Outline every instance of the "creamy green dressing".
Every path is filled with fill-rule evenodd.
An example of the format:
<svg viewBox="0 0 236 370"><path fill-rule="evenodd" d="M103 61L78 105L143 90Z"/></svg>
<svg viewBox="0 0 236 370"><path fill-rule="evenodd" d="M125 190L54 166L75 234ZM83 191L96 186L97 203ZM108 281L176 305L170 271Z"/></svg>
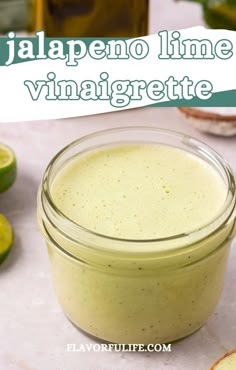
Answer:
<svg viewBox="0 0 236 370"><path fill-rule="evenodd" d="M81 232L74 236L76 243L50 224L46 227L52 238L64 251L67 251L76 258L69 257L48 241L48 247L55 289L64 311L71 321L88 333L108 341L120 343L163 343L175 340L190 334L202 326L216 305L221 291L230 241L228 237L232 229L231 221L227 226L197 243L192 238L185 252L178 250L179 238L175 238L175 250L169 255L165 256L165 243L160 242L150 243L154 251L160 247L164 253L151 255L145 252L146 243L134 243L123 241L121 251L114 240L99 238L99 251L90 247L90 239L81 241ZM51 185L51 195L55 204L61 212L76 223L88 229L104 235L126 239L147 239L162 238L183 233L188 233L209 223L219 214L226 199L226 185L217 171L205 161L185 151L162 145L138 144L106 147L75 156L60 168ZM93 244L98 239L93 235ZM141 256L136 252L142 248ZM102 251L105 246L107 252Z"/></svg>
<svg viewBox="0 0 236 370"><path fill-rule="evenodd" d="M56 177L52 189L52 197L57 207L69 218L87 229L109 236L127 239L150 239L167 237L183 233L188 233L205 225L212 221L221 209L226 197L226 187L220 175L208 164L196 156L175 148L161 145L126 145L102 149L77 158L63 168Z"/></svg>

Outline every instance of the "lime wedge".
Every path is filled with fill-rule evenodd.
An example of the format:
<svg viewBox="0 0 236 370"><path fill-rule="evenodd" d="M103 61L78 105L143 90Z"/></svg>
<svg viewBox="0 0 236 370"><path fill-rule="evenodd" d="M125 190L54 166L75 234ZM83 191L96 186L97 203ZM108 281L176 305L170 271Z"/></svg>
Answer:
<svg viewBox="0 0 236 370"><path fill-rule="evenodd" d="M14 152L7 146L0 144L0 192L3 192L9 189L14 182L16 178L16 160Z"/></svg>
<svg viewBox="0 0 236 370"><path fill-rule="evenodd" d="M8 254L12 246L14 237L13 231L11 226L7 220L4 216L0 214L0 264L4 261Z"/></svg>
<svg viewBox="0 0 236 370"><path fill-rule="evenodd" d="M236 349L233 350L229 352L224 355L218 360L216 362L211 368L210 370L235 370L236 368Z"/></svg>

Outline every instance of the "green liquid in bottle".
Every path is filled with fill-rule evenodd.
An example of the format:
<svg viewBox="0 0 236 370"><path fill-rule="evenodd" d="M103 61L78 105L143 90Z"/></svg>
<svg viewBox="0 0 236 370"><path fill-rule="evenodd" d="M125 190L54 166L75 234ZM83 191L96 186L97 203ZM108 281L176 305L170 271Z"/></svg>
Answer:
<svg viewBox="0 0 236 370"><path fill-rule="evenodd" d="M35 18L34 24L35 30L44 29L47 37L138 37L147 35L148 31L148 16L149 0L72 0L36 0L34 8Z"/></svg>

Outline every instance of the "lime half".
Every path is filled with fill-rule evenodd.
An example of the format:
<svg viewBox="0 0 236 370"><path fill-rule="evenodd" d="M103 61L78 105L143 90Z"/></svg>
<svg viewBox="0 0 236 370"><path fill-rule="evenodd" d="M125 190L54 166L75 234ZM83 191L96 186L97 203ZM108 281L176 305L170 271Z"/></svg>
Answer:
<svg viewBox="0 0 236 370"><path fill-rule="evenodd" d="M14 182L16 178L16 160L14 152L7 146L0 144L0 192L3 192L9 189Z"/></svg>
<svg viewBox="0 0 236 370"><path fill-rule="evenodd" d="M13 231L11 226L7 220L4 216L0 214L0 264L4 261L8 254L12 246L14 237Z"/></svg>

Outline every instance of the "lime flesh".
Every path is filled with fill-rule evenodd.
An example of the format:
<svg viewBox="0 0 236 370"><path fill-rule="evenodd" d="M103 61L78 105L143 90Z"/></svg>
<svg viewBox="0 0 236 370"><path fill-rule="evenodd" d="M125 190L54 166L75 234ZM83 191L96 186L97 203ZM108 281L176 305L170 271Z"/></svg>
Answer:
<svg viewBox="0 0 236 370"><path fill-rule="evenodd" d="M6 191L12 186L15 181L16 177L16 160L14 152L8 147L2 144L0 144L0 193Z"/></svg>
<svg viewBox="0 0 236 370"><path fill-rule="evenodd" d="M226 354L220 359L216 362L216 364L210 369L213 370L235 370L236 368L236 350L234 350Z"/></svg>
<svg viewBox="0 0 236 370"><path fill-rule="evenodd" d="M9 253L11 249L13 242L14 236L12 228L7 219L1 214L0 215L0 264L3 262Z"/></svg>

